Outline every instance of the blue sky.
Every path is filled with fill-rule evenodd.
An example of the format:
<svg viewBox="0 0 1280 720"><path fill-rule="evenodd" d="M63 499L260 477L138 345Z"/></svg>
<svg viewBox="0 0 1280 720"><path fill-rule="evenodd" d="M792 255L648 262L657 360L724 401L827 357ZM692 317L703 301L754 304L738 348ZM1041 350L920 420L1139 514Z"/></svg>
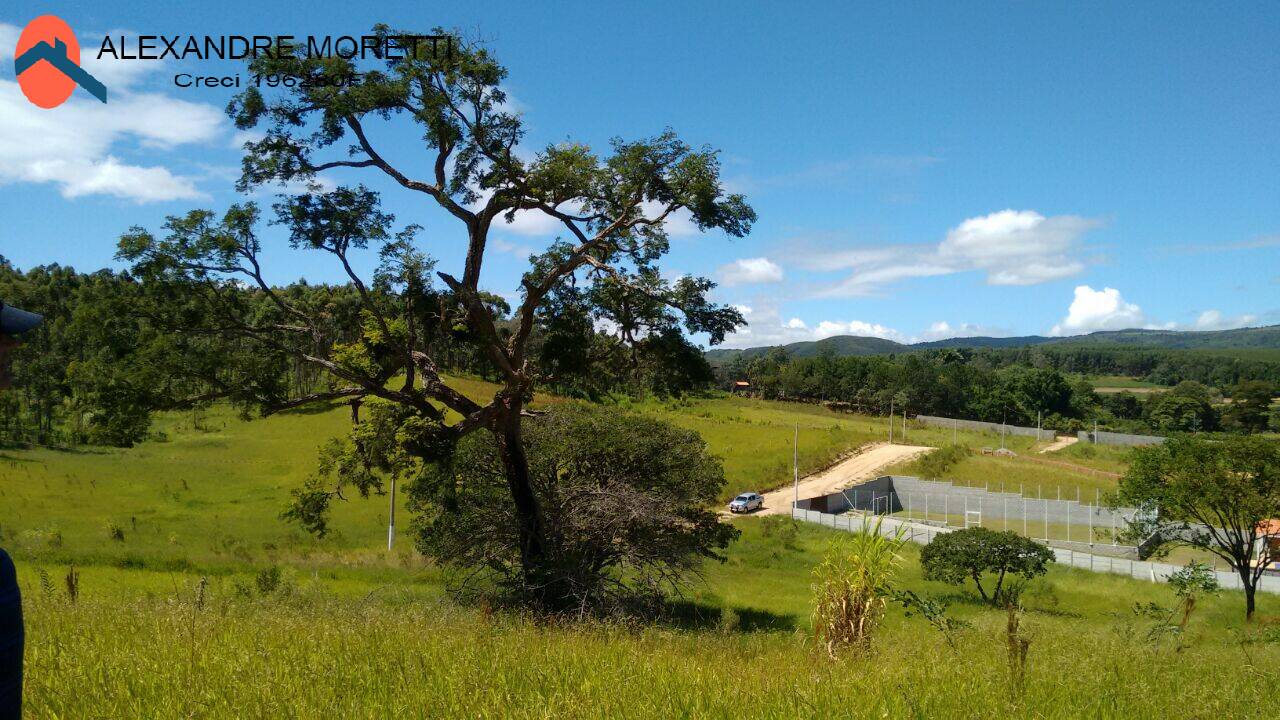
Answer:
<svg viewBox="0 0 1280 720"><path fill-rule="evenodd" d="M672 126L688 141L720 148L728 184L747 195L761 219L745 240L691 233L687 224L674 223L669 270L718 278L717 300L741 306L752 324L727 344L745 346L852 333L911 340L963 334L1066 334L1121 327L1215 328L1280 323L1280 5L1084 4L835 4L796 11L780 4L596 3L314 3L188 4L48 3L0 15L0 253L20 267L55 262L88 269L111 265L116 238L132 224L156 228L167 214L234 202L240 139L221 111L232 91L175 88L175 72L240 72L219 63L93 62L102 34L359 34L378 21L413 29L454 28L485 39L510 70L508 90L528 123L528 150L570 138L603 147L610 137L639 138ZM61 108L44 112L25 102L12 76L12 52L22 25L43 12L67 19L87 51L83 64L110 87L112 101L104 107L81 91ZM367 170L334 178L374 186L401 221L424 224L423 244L447 268L461 265L460 229L418 196L390 186ZM483 281L494 292L513 293L527 253L546 244L549 225L529 218L503 229ZM290 253L270 230L272 280L337 280L333 267L310 255ZM413 137L389 132L382 138L391 153L416 158Z"/></svg>

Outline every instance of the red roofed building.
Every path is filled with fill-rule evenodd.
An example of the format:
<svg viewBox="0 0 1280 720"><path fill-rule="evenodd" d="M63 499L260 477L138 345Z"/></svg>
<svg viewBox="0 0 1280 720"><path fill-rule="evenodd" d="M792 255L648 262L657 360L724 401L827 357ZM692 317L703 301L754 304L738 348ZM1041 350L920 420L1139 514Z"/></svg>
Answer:
<svg viewBox="0 0 1280 720"><path fill-rule="evenodd" d="M1270 569L1279 569L1280 561L1280 519L1271 519L1259 522L1257 528L1260 538L1260 544L1255 561L1257 563L1266 563Z"/></svg>

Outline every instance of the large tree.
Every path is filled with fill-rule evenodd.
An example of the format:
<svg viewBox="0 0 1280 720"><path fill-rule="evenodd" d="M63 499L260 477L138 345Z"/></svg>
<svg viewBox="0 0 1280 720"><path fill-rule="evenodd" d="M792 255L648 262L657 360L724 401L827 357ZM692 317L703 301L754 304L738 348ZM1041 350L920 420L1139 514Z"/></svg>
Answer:
<svg viewBox="0 0 1280 720"><path fill-rule="evenodd" d="M680 213L701 229L743 236L756 218L742 196L725 192L715 151L692 147L670 130L640 141L613 140L605 153L571 140L526 153L522 118L510 110L501 86L507 72L484 47L453 38L447 43L418 43L415 52L396 53L377 63L276 52L250 62L253 74L294 79L275 88L253 86L240 93L227 107L237 126L260 137L245 144L241 191L271 184L311 186L308 194L284 198L276 207L276 220L288 227L292 246L329 253L359 293L363 324L358 342L338 343L328 335L323 310L294 303L271 286L261 265L256 205L236 205L220 218L204 210L169 219L163 239L137 228L122 240L121 256L135 262L135 272L204 297L210 317L185 317L192 330L257 344L265 355L320 367L333 381L328 389L294 396L242 374L218 381L228 396L259 400L268 411L324 401L376 397L401 407L396 443L429 462L447 457L460 438L476 430L490 433L505 476L525 582L541 602L556 603L566 591L542 575L554 565L546 518L532 483L522 428L534 387L545 376L531 342L540 327L554 326L557 294L588 286L571 298L618 327L623 343L654 342L681 326L715 344L744 320L736 310L709 302L710 280L687 276L670 281L657 265L669 249L666 223ZM561 236L532 259L510 317L502 317L482 291L482 274L493 228L523 212L539 213L557 222ZM378 194L362 186L321 190L317 176L334 172L379 175L452 218L456 232L436 231L440 243L456 238L466 250L460 271L436 270L411 226L395 230L393 216L380 209ZM449 387L441 377L442 346L462 340L481 355L501 387L491 399L476 401ZM389 151L374 139L413 128L422 145L410 153ZM370 283L356 271L355 254L371 244L379 248L383 261ZM378 25L372 33L384 46L411 35ZM340 475L335 493L353 476L365 491L379 482L376 474ZM323 511L325 500L311 495L311 510Z"/></svg>
<svg viewBox="0 0 1280 720"><path fill-rule="evenodd" d="M1226 415L1232 425L1248 432L1262 432L1267 430L1271 412L1271 405L1277 390L1273 384L1263 381L1247 381L1237 384L1232 390L1232 403Z"/></svg>
<svg viewBox="0 0 1280 720"><path fill-rule="evenodd" d="M1265 556L1264 544L1270 521L1280 517L1280 443L1261 437L1230 436L1221 440L1184 436L1170 438L1164 444L1135 449L1128 472L1121 480L1114 496L1116 504L1149 509L1134 519L1126 532L1135 539L1155 538L1158 547L1188 546L1205 550L1225 560L1240 578L1245 593L1247 618L1253 618L1257 585L1267 565L1278 558Z"/></svg>

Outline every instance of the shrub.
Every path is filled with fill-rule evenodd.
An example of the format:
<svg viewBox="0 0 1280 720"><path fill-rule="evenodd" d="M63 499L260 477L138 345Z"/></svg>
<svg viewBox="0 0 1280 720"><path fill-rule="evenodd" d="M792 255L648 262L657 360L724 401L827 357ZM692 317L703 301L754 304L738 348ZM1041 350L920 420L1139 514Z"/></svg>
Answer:
<svg viewBox="0 0 1280 720"><path fill-rule="evenodd" d="M523 575L516 515L510 502L506 474L491 435L476 433L463 438L448 465L430 467L409 488L412 508L420 514L415 523L418 550L450 570L453 591L471 595L496 593L498 599L542 598L543 612L607 614L656 611L665 592L681 584L706 559L715 559L739 533L711 510L725 482L720 461L706 453L705 442L695 433L655 419L623 413L616 409L564 403L525 423L525 450L529 460L531 482L543 525L545 552L537 578Z"/></svg>
<svg viewBox="0 0 1280 720"><path fill-rule="evenodd" d="M958 463L970 455L969 449L961 445L949 445L926 454L918 461L918 467L922 477L930 479L941 479Z"/></svg>
<svg viewBox="0 0 1280 720"><path fill-rule="evenodd" d="M837 657L845 649L864 650L869 646L875 629L892 594L892 581L900 561L900 549L905 541L900 533L892 538L880 534L881 521L877 520L874 526L865 525L860 533L836 539L820 564L815 569L813 624L817 641L832 658Z"/></svg>
<svg viewBox="0 0 1280 720"><path fill-rule="evenodd" d="M798 535L798 522L791 518L778 515L761 518L762 530L762 535L767 538L777 539L784 548L791 549L797 548L795 542Z"/></svg>
<svg viewBox="0 0 1280 720"><path fill-rule="evenodd" d="M966 580L972 580L983 599L996 605L1007 605L1009 600L1004 594L1006 575L1012 575L1025 581L1044 574L1053 558L1052 550L1044 545L1010 531L996 532L980 526L938 535L921 553L921 563L925 578L961 586ZM992 592L988 593L982 581L984 574L996 574L996 582Z"/></svg>
<svg viewBox="0 0 1280 720"><path fill-rule="evenodd" d="M260 595L267 595L278 589L281 583L282 574L280 568L276 566L272 566L261 570L255 575L255 584Z"/></svg>

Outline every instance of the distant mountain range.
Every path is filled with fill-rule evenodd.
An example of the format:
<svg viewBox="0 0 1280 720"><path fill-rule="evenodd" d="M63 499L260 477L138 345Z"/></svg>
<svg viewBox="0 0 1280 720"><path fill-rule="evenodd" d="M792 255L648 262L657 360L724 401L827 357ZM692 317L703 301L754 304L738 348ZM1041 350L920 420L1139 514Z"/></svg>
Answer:
<svg viewBox="0 0 1280 720"><path fill-rule="evenodd" d="M1101 331L1083 335L1063 337L1030 336L1010 337L962 337L908 344L876 337L848 336L835 336L816 341L797 342L781 346L793 357L812 357L828 351L838 356L890 354L937 348L999 348L1028 346L1081 344L1169 349L1238 349L1255 348L1280 349L1280 324L1271 326L1214 331L1184 331L1133 329L1113 331ZM706 352L707 359L717 365L725 363L740 355L748 359L764 354L777 345L742 349L713 349Z"/></svg>

